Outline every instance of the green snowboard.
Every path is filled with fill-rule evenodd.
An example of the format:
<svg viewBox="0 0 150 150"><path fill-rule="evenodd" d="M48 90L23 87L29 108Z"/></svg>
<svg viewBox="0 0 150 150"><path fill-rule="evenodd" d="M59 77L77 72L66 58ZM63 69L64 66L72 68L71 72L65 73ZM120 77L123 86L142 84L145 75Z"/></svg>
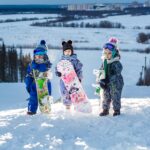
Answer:
<svg viewBox="0 0 150 150"><path fill-rule="evenodd" d="M37 70L33 70L34 77L36 85L37 92L38 98L38 102L40 111L43 113L50 113L51 111L51 102L52 98L49 94L47 82L48 82L47 72L40 72Z"/></svg>
<svg viewBox="0 0 150 150"><path fill-rule="evenodd" d="M103 63L103 69L95 70L97 69L93 70L93 72L96 76L96 84L93 84L93 85L95 88L95 94L99 96L100 96L100 91L102 90L99 84L99 83L101 79L105 79L106 78L107 70L107 60L105 59Z"/></svg>

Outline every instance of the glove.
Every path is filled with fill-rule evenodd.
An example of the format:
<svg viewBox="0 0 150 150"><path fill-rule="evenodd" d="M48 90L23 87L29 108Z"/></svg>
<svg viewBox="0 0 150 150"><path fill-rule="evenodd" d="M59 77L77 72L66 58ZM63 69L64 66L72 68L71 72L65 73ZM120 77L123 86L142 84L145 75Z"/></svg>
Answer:
<svg viewBox="0 0 150 150"><path fill-rule="evenodd" d="M62 76L61 72L56 72L56 74L59 78L60 77Z"/></svg>
<svg viewBox="0 0 150 150"><path fill-rule="evenodd" d="M103 89L106 89L109 81L108 79L102 79L101 81L100 79L99 85L100 83L100 87Z"/></svg>

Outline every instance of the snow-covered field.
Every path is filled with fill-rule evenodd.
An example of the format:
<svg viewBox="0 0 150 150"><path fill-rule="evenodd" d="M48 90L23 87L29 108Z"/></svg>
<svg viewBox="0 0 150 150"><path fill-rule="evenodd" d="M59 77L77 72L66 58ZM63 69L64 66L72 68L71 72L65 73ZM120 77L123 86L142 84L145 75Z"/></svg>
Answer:
<svg viewBox="0 0 150 150"><path fill-rule="evenodd" d="M90 101L92 105L93 111L91 114L85 114L74 112L73 107L72 107L71 111L66 111L61 103L52 104L52 113L49 115L43 115L39 112L34 116L27 116L26 113L27 101L25 101L26 93L25 93L23 84L0 84L1 97L0 98L1 103L0 108L0 149L3 150L27 150L31 149L34 150L46 150L50 149L55 150L150 150L150 136L149 138L150 130L150 98L122 98L122 114L117 117L112 117L112 108L110 111L110 115L107 117L99 117L99 101L96 99L91 99ZM6 89L8 90L6 93Z"/></svg>
<svg viewBox="0 0 150 150"><path fill-rule="evenodd" d="M98 22L103 21L105 20L110 21L115 23L116 22L120 23L127 28L131 28L132 29L134 27L138 26L142 28L143 28L148 25L150 25L150 19L149 21L150 15L133 16L129 15L119 15L117 16L110 16L105 18L97 19L89 19L77 21L72 21L75 22L82 23L80 22L89 23L87 22L94 23L100 23Z"/></svg>
<svg viewBox="0 0 150 150"><path fill-rule="evenodd" d="M0 20L13 19L17 19L28 18L32 18L36 17L40 19L47 17L54 17L54 18L58 17L58 14L11 14L7 15L0 15Z"/></svg>
<svg viewBox="0 0 150 150"><path fill-rule="evenodd" d="M98 99L94 98L94 90L91 85L94 81L94 75L92 75L92 69L99 66L100 62L95 60L100 58L99 51L93 51L91 56L91 51L78 51L77 53L84 64L84 82L83 80L84 87L90 99L92 105L93 111L91 114L83 114L74 112L73 108L68 112L61 103L52 104L52 113L49 115L43 115L39 112L34 116L27 116L26 114L28 101L25 100L28 98L24 83L0 83L0 99L1 103L0 108L0 149L3 150L15 149L16 150L25 149L41 150L45 149L60 150L128 150L150 150L150 144L149 130L150 122L150 87L139 87L135 86L141 65L143 64L145 55L137 53L135 58L134 53L128 53L122 52L122 62L124 66L123 74L125 81L125 86L123 90L121 116L116 117L112 117L112 108L111 108L109 117L99 117L98 115L101 109L98 102L102 103ZM59 85L58 78L54 76L52 82L54 100L60 97L59 92ZM55 66L60 56L60 52L50 50L49 54ZM91 59L91 63L89 63L89 59Z"/></svg>
<svg viewBox="0 0 150 150"><path fill-rule="evenodd" d="M107 41L109 37L114 36L118 37L120 41L120 48L125 49L140 49L145 48L149 46L149 44L137 44L136 40L138 33L143 32L149 33L149 30L141 29L132 29L132 26L138 25L144 28L146 24L147 25L150 25L149 19L149 15L137 17L139 16L136 16L132 17L128 15L126 16L118 16L105 18L105 20L113 20L121 23L126 27L128 28L124 29L93 29L83 28L85 29L80 28L74 29L76 28L65 28L45 27L46 28L38 27L33 27L29 25L33 22L32 21L22 22L6 23L0 24L0 37L2 37L7 45L27 44L28 45L35 43L42 39L46 39L47 43L52 45L53 46L61 46L61 44L62 40L66 40L70 39L76 42L73 44L77 47L97 47L101 48L103 44ZM94 22L90 18L89 22ZM97 19L94 21L98 21L101 19ZM5 16L0 16L0 18Z"/></svg>
<svg viewBox="0 0 150 150"><path fill-rule="evenodd" d="M111 108L109 117L99 117L98 115L101 108L99 104L101 105L101 101L94 94L94 88L90 85L95 82L95 77L93 74L93 69L99 68L101 61L101 51L75 51L83 64L83 74L84 78L82 83L92 105L93 110L91 114L84 114L75 112L72 106L71 111L66 111L64 107L61 103L52 104L52 113L49 115L44 115L39 112L34 116L27 116L26 114L28 101L25 100L30 96L26 92L24 83L0 83L0 99L1 103L0 108L0 150L44 150L50 149L55 150L150 150L150 87L137 87L136 83L138 79L141 68L144 64L144 57L147 56L149 61L150 55L142 54L134 52L121 52L121 61L123 65L123 75L125 84L122 95L122 104L121 115L117 117L112 117L112 108ZM74 41L82 41L86 40L90 43L74 43L75 46L80 47L101 47L107 40L111 36L117 36L120 40L120 48L130 48L128 49L145 47L148 45L141 45L136 43L136 37L139 32L144 31L148 34L148 30L134 30L130 28L124 29L83 29L61 28L47 28L33 27L29 26L31 21L26 22L6 23L0 24L0 34L7 45L16 44L31 44L39 42L41 39L45 39L50 44L54 46L61 46L61 41L71 39ZM54 96L54 100L60 99L59 86L59 80L54 74L52 81L52 95ZM52 49L47 52L53 64L52 72L61 56L62 52ZM121 17L119 15L121 24L126 18L130 25L135 24L143 20L141 17L134 19L128 16ZM149 21L146 17L145 19L145 23L139 25L143 26L148 25ZM23 51L23 53L32 53L33 50L28 49Z"/></svg>

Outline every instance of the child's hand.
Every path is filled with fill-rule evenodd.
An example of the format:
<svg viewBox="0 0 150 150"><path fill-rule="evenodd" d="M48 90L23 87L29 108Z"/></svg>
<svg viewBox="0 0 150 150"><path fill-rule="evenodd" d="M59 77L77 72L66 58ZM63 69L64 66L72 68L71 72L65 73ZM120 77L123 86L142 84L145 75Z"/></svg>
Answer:
<svg viewBox="0 0 150 150"><path fill-rule="evenodd" d="M48 72L44 72L43 76L46 77L48 77Z"/></svg>
<svg viewBox="0 0 150 150"><path fill-rule="evenodd" d="M56 74L59 78L60 77L62 76L61 72L56 72Z"/></svg>
<svg viewBox="0 0 150 150"><path fill-rule="evenodd" d="M109 81L108 79L102 79L101 81L100 79L100 83L99 81L100 86L102 89L106 89L107 87L107 85Z"/></svg>

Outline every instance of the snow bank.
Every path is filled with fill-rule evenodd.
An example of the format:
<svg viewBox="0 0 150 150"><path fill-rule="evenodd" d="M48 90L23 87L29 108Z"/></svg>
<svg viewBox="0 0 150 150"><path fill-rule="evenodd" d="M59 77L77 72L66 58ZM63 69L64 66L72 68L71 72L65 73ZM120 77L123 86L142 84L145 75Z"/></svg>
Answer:
<svg viewBox="0 0 150 150"><path fill-rule="evenodd" d="M13 149L17 150L24 149L33 149L40 150L44 149L67 150L118 150L122 149L135 150L146 150L150 149L150 137L149 139L150 132L149 128L150 124L150 99L122 99L122 114L117 117L112 117L112 110L108 117L98 117L99 109L99 104L97 100L91 100L93 108L93 114L83 114L74 112L73 109L69 112L65 110L63 106L59 103L52 106L52 113L49 115L43 115L39 113L34 116L27 116L25 108L12 109L3 111L0 111L0 149L5 150Z"/></svg>

